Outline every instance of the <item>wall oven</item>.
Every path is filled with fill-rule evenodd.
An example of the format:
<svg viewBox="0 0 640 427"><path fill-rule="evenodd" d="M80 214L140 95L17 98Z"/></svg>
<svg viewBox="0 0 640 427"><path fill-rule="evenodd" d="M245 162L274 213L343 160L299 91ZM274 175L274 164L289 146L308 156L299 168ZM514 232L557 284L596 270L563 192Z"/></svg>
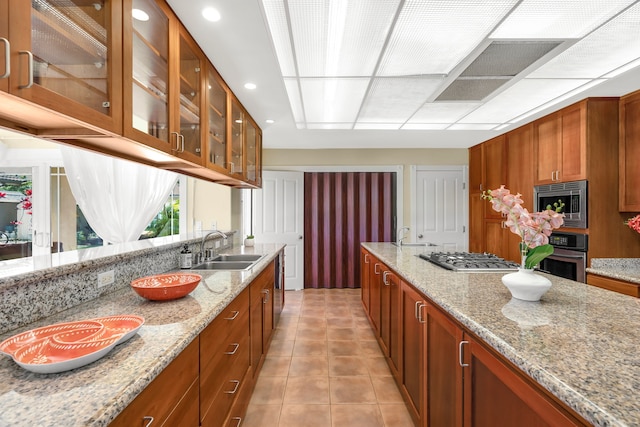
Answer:
<svg viewBox="0 0 640 427"><path fill-rule="evenodd" d="M563 227L578 228L586 229L588 227L587 212L587 180L569 182L535 186L534 189L534 199L535 211L541 211L560 200L564 203L564 207L562 211L565 215Z"/></svg>
<svg viewBox="0 0 640 427"><path fill-rule="evenodd" d="M546 258L540 263L539 268L542 271L553 275L580 282L586 283L586 274L585 274L587 259L588 239L588 235L584 234L559 232L555 232L549 237L549 242L554 248L554 253Z"/></svg>

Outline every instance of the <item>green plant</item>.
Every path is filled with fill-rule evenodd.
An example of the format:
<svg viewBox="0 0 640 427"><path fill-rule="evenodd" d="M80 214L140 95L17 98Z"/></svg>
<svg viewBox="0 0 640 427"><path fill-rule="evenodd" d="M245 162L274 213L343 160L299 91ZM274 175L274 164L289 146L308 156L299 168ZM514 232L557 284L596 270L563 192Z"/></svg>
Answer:
<svg viewBox="0 0 640 427"><path fill-rule="evenodd" d="M247 239L254 239L254 235L249 234L249 235L246 236Z"/></svg>

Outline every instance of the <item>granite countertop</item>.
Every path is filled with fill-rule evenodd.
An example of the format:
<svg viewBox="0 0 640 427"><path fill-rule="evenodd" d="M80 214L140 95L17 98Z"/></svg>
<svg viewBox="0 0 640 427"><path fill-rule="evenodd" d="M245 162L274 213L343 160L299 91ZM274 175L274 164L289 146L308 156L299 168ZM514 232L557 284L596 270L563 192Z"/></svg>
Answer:
<svg viewBox="0 0 640 427"><path fill-rule="evenodd" d="M478 336L592 424L598 426L640 426L640 354L638 350L640 341L640 299L550 275L546 275L552 282L552 287L539 302L526 302L512 299L509 291L501 282L502 273L467 273L447 271L416 256L426 248L404 247L400 248L388 243L363 243L364 247L431 299L472 332Z"/></svg>
<svg viewBox="0 0 640 427"><path fill-rule="evenodd" d="M263 244L252 248L238 247L225 253L258 253L266 255L252 268L245 271L198 271L204 278L194 291L184 298L172 301L156 302L145 300L129 288L117 291L10 333L0 336L0 341L25 330L57 323L120 314L133 314L145 317L145 323L135 336L128 341L117 346L102 359L78 369L56 374L35 374L21 368L8 357L0 355L0 427L37 426L106 426L197 336L276 256L284 246Z"/></svg>
<svg viewBox="0 0 640 427"><path fill-rule="evenodd" d="M636 284L640 284L640 258L595 258L591 260L591 267L585 270L590 273L625 281Z"/></svg>

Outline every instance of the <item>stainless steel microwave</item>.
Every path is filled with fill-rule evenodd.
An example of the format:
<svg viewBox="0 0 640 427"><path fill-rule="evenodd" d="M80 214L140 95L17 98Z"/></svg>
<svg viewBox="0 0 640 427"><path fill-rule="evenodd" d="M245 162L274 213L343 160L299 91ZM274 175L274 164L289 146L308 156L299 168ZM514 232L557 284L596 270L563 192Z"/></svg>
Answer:
<svg viewBox="0 0 640 427"><path fill-rule="evenodd" d="M565 215L563 227L567 227L585 229L588 227L588 217L587 213L588 203L588 184L586 180L535 186L534 191L535 211L540 211L545 209L549 206L553 207L554 203L561 201L565 204L562 211Z"/></svg>

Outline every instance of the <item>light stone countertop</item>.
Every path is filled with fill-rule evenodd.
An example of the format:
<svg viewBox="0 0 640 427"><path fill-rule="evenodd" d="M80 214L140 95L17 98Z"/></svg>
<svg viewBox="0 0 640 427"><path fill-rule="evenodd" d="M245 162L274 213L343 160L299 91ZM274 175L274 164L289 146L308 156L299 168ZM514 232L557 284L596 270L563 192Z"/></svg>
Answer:
<svg viewBox="0 0 640 427"><path fill-rule="evenodd" d="M512 299L508 290L501 282L502 273L473 273L453 272L434 265L418 257L426 248L406 247L400 248L388 243L363 243L364 247L440 306L467 328L478 336L592 424L598 426L640 426L640 308L640 299L557 277L546 275L552 282L552 287L539 302L530 303Z"/></svg>
<svg viewBox="0 0 640 427"><path fill-rule="evenodd" d="M591 267L586 269L587 272L625 281L632 283L640 284L640 258L595 258L591 260Z"/></svg>
<svg viewBox="0 0 640 427"><path fill-rule="evenodd" d="M25 330L57 323L120 314L133 314L145 317L145 323L135 336L128 341L117 346L102 359L78 369L56 374L35 374L23 369L7 356L0 356L0 427L41 427L106 426L269 264L285 245L265 244L251 248L237 247L227 253L258 253L266 255L252 268L245 271L195 271L204 278L194 291L184 298L172 301L156 302L145 300L129 288L117 291L10 333L0 336L0 341Z"/></svg>

